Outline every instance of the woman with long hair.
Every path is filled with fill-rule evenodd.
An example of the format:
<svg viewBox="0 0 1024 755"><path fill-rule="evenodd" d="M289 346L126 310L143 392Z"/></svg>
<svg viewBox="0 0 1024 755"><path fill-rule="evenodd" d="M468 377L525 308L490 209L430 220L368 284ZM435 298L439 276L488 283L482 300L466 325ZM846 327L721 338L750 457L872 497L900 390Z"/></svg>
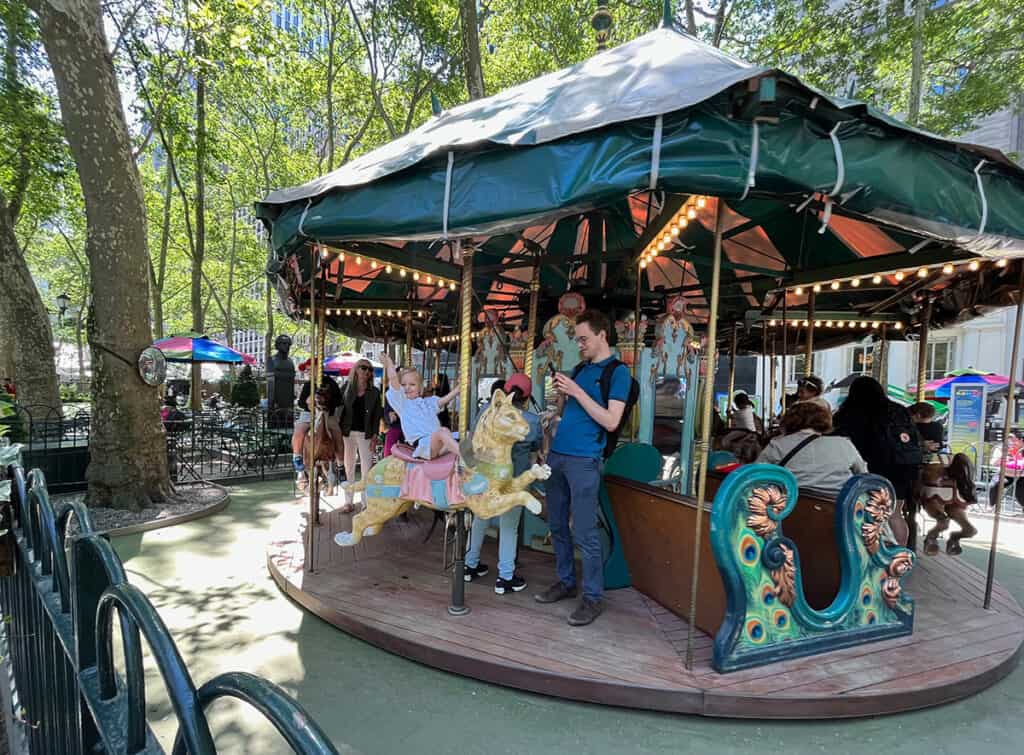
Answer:
<svg viewBox="0 0 1024 755"><path fill-rule="evenodd" d="M356 482L356 457L358 453L360 467L363 475L367 473L372 465L372 450L376 441L383 410L380 391L375 386L373 380L373 367L367 359L359 359L351 370L341 403L341 414L339 422L344 443L344 468L347 482Z"/></svg>
<svg viewBox="0 0 1024 755"><path fill-rule="evenodd" d="M902 513L905 524L895 516L890 520L896 540L913 548L916 540L916 504L912 495L912 488L919 475L923 458L918 433L907 409L889 399L880 383L871 377L861 376L853 380L847 397L834 416L835 434L848 437L867 463L869 471L887 478L892 484L897 501L895 512Z"/></svg>

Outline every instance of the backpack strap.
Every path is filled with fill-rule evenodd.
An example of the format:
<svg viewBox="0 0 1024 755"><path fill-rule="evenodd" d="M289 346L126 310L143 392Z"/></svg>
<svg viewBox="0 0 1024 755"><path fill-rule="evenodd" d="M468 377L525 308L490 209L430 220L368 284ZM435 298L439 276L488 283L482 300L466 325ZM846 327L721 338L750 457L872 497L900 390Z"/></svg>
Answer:
<svg viewBox="0 0 1024 755"><path fill-rule="evenodd" d="M619 360L614 358L603 368L600 380L600 387L602 400L605 408L609 406L612 380L616 369L620 366L625 366L625 364Z"/></svg>
<svg viewBox="0 0 1024 755"><path fill-rule="evenodd" d="M789 461L801 450L815 440L822 436L819 434L812 434L798 444L785 455L779 463L779 466L786 467Z"/></svg>

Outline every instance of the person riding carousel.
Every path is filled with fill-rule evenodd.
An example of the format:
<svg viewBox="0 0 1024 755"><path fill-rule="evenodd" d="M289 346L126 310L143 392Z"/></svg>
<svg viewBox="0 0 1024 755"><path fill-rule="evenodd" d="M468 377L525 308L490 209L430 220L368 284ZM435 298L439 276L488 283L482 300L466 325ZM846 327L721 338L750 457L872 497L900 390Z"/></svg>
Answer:
<svg viewBox="0 0 1024 755"><path fill-rule="evenodd" d="M438 416L441 411L456 399L458 388L457 384L446 396L421 397L423 384L422 377L416 369L408 368L399 373L393 361L385 354L382 360L387 373L389 386L386 395L389 405L398 415L407 443L413 447L413 457L421 459L433 459L449 452L459 457L459 446L450 430L441 426Z"/></svg>

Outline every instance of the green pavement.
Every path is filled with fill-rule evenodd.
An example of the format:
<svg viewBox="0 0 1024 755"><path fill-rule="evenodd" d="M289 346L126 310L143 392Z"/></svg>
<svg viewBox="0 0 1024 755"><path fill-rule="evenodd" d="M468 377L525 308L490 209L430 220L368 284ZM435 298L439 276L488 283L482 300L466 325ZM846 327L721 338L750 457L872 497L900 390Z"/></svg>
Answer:
<svg viewBox="0 0 1024 755"><path fill-rule="evenodd" d="M265 562L266 535L273 519L291 505L291 486L287 481L232 487L232 503L223 513L194 523L114 540L133 582L150 596L173 634L197 685L224 670L248 670L271 679L297 697L344 752L377 753L703 753L757 755L772 753L949 753L977 755L1021 753L1024 740L1024 670L1019 668L999 684L965 701L914 713L851 721L775 722L712 719L647 713L569 702L492 686L420 666L356 640L301 610L281 595L267 573ZM247 755L288 752L286 746L256 715L231 700L216 704L210 717L220 752ZM1000 580L1024 603L1024 524L1011 520L1001 530ZM149 720L167 749L173 736L174 719L154 668L147 657ZM965 558L983 569L989 525L981 519L975 543L965 542ZM964 643L983 639L965 635Z"/></svg>

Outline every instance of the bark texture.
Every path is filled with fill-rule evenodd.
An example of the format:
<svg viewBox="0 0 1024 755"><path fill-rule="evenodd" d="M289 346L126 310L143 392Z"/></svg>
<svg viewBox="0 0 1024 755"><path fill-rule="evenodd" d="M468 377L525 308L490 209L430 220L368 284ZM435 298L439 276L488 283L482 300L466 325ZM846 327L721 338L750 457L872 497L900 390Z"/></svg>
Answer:
<svg viewBox="0 0 1024 755"><path fill-rule="evenodd" d="M12 377L16 383L18 403L26 407L38 405L60 409L60 398L53 351L53 338L48 315L25 259L19 247L7 203L0 199L0 319L5 334L0 340L0 349L9 350L3 362L11 372L4 372L0 377Z"/></svg>
<svg viewBox="0 0 1024 755"><path fill-rule="evenodd" d="M104 30L99 0L32 0L40 18L43 40L57 87L64 129L78 168L86 208L87 228L86 250L90 264L90 283L93 296L87 325L93 369L88 503L134 509L167 496L171 491L167 468L165 437L159 416L156 388L143 384L136 367L138 354L151 343L149 311L148 258L145 209L140 179L134 161L119 89Z"/></svg>
<svg viewBox="0 0 1024 755"><path fill-rule="evenodd" d="M481 61L476 0L460 0L459 5L464 55L464 64L467 82L467 89L470 101L484 97L484 83Z"/></svg>

